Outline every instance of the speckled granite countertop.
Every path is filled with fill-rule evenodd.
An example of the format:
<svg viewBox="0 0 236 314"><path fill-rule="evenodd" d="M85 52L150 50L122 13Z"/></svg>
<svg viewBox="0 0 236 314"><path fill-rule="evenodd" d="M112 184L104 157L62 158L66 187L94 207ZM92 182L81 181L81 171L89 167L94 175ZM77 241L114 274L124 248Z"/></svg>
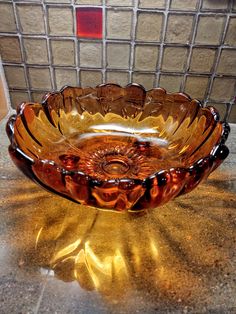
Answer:
<svg viewBox="0 0 236 314"><path fill-rule="evenodd" d="M48 193L23 176L12 163L7 152L8 140L4 132L5 121L2 121L0 132L1 139L0 148L0 313L164 313L236 313L236 125L231 125L231 133L227 143L231 153L223 165L192 193L181 197L141 217L133 217L127 214L122 215L89 209Z"/></svg>

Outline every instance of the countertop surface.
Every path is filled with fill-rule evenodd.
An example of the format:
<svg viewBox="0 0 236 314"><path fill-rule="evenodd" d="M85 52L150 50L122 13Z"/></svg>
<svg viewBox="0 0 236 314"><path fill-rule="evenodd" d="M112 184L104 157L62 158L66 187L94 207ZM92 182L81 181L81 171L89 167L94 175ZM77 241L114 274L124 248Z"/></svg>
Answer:
<svg viewBox="0 0 236 314"><path fill-rule="evenodd" d="M9 142L5 134L5 121L1 121L0 131L0 189L1 193L0 206L0 313L151 313L236 313L236 125L231 125L231 133L227 142L230 154L223 164L203 183L198 186L194 191L148 213L139 217L128 214L121 214L99 211L81 206L55 195L50 194L25 177L13 164L7 152Z"/></svg>

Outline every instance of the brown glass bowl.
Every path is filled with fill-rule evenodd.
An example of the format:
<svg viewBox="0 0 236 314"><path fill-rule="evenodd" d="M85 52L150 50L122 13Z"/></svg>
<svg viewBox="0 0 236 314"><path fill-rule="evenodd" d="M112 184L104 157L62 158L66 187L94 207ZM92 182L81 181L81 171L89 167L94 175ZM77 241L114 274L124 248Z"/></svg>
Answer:
<svg viewBox="0 0 236 314"><path fill-rule="evenodd" d="M229 153L228 149L224 144L230 131L227 123L220 122L218 112L212 107L203 108L199 101L193 100L185 94L179 93L169 94L162 87L146 91L141 85L131 84L123 88L114 84L107 84L92 88L66 87L57 93L50 93L45 96L42 103L22 103L17 110L17 114L12 116L7 123L7 131L11 144L9 148L10 155L17 166L27 176L48 190L79 203L105 209L122 211L127 210L137 211L159 206L180 195L191 191L205 178L220 165Z"/></svg>

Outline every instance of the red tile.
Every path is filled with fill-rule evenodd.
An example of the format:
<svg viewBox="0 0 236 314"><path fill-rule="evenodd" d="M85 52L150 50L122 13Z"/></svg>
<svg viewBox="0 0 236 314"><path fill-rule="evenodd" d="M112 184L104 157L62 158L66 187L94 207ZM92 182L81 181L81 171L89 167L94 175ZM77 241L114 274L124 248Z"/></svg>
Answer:
<svg viewBox="0 0 236 314"><path fill-rule="evenodd" d="M77 29L77 35L78 37L87 38L102 39L102 8L82 7L84 8L78 8L76 9Z"/></svg>

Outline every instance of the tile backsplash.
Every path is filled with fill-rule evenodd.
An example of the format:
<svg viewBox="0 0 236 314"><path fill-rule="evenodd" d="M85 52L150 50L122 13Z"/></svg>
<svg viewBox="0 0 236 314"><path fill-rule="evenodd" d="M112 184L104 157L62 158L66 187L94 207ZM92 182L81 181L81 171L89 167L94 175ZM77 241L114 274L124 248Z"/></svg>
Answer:
<svg viewBox="0 0 236 314"><path fill-rule="evenodd" d="M4 0L0 0L0 52L13 108L22 101L39 101L44 93L50 90L58 90L65 85L92 86L107 82L112 82L125 85L131 82L139 83L148 89L158 86L165 87L169 92L181 91L185 92L209 105L215 105L223 116L226 103L233 100L236 94L236 0L47 0ZM236 105L233 105L230 121L236 122Z"/></svg>

